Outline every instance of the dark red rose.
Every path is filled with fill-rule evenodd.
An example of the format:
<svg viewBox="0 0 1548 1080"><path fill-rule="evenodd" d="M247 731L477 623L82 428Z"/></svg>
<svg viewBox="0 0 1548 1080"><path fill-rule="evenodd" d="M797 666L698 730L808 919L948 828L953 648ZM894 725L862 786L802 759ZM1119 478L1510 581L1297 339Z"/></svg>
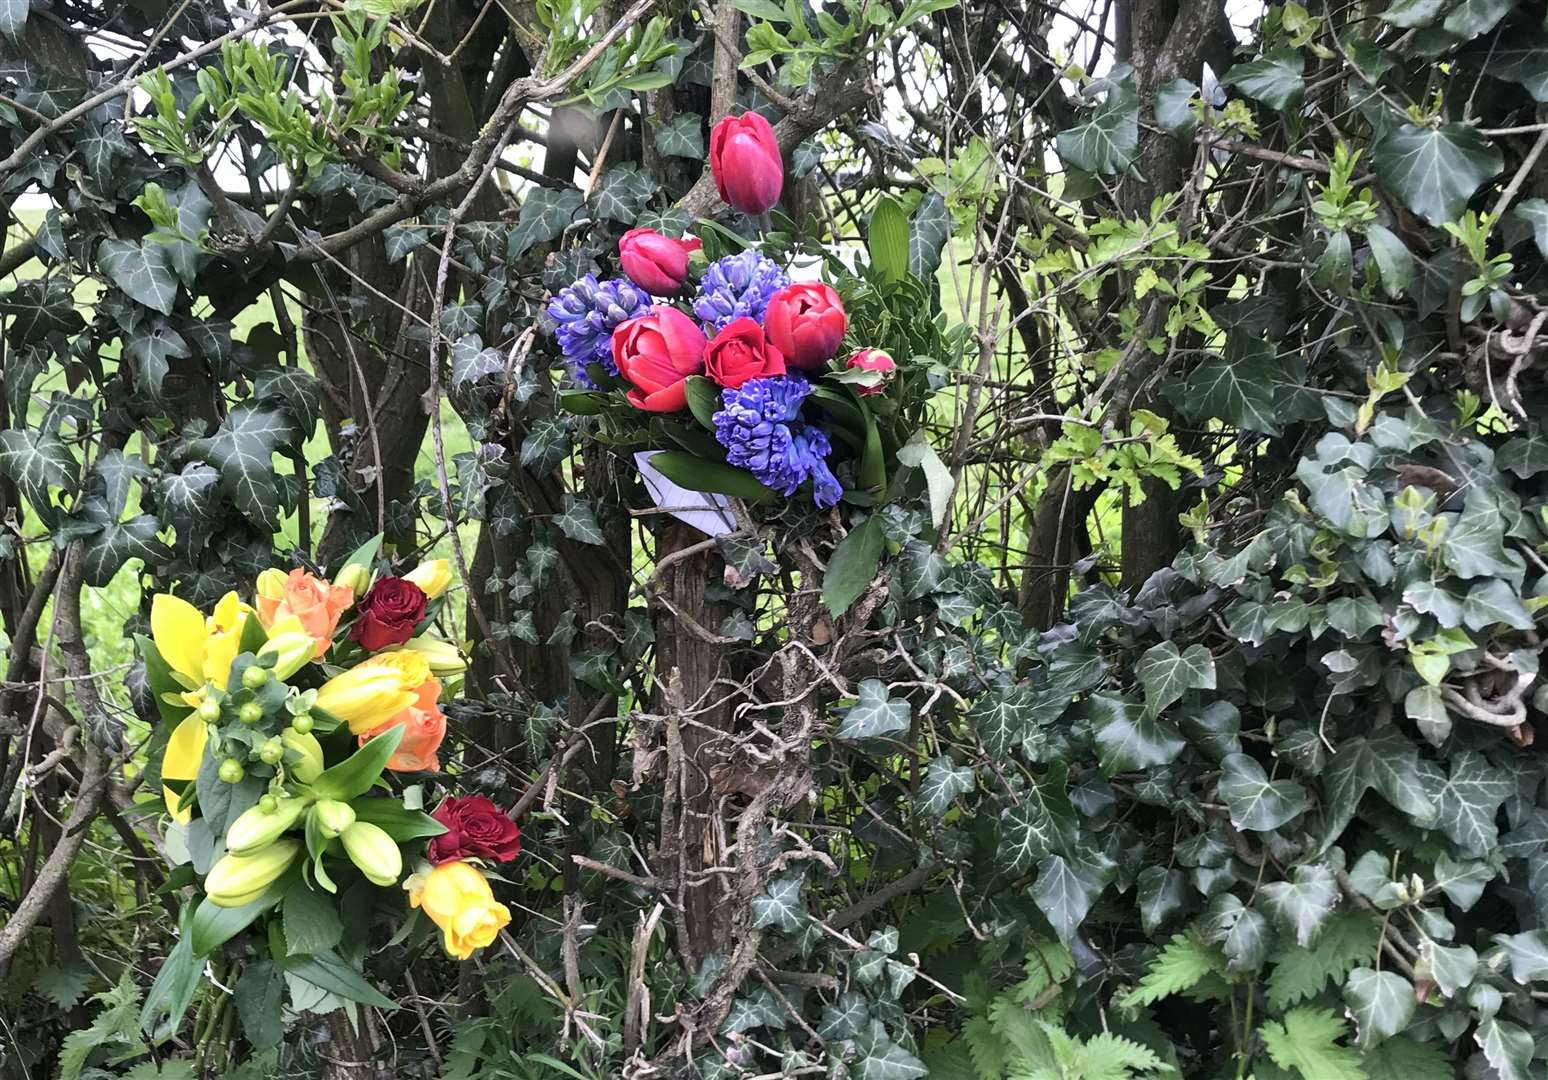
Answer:
<svg viewBox="0 0 1548 1080"><path fill-rule="evenodd" d="M705 374L723 388L738 388L751 379L786 375L786 365L783 357L766 339L762 328L752 318L742 317L732 321L709 342L704 355Z"/></svg>
<svg viewBox="0 0 1548 1080"><path fill-rule="evenodd" d="M430 840L427 859L433 864L475 857L505 863L516 858L521 849L520 828L486 796L473 795L461 798L447 797L431 816L447 828L447 832Z"/></svg>
<svg viewBox="0 0 1548 1080"><path fill-rule="evenodd" d="M357 604L358 617L350 632L350 637L368 651L374 652L406 642L413 636L416 625L425 617L428 599L425 593L414 583L398 577L384 577L375 583Z"/></svg>

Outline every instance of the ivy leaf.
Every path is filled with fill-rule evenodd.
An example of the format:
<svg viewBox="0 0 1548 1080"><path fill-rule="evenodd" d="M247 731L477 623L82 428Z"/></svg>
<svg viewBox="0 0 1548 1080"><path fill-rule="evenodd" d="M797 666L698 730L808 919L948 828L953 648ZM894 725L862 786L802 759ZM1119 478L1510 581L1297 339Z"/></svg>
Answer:
<svg viewBox="0 0 1548 1080"><path fill-rule="evenodd" d="M1248 96L1278 111L1284 111L1298 104L1304 92L1303 60L1297 53L1282 56L1260 57L1252 61L1234 65L1220 81L1226 85L1235 86Z"/></svg>
<svg viewBox="0 0 1548 1080"><path fill-rule="evenodd" d="M1147 650L1136 665L1136 674L1145 692L1145 715L1152 718L1192 689L1214 689L1216 684L1213 657L1203 645L1195 644L1181 652L1172 641L1166 641Z"/></svg>
<svg viewBox="0 0 1548 1080"><path fill-rule="evenodd" d="M17 346L43 341L49 333L57 332L72 335L85 328L86 322L80 313L69 281L62 276L34 281L22 282L13 290L0 296L0 317L9 318L8 337ZM9 0L0 0L1 6ZM26 0L20 0L25 7Z"/></svg>
<svg viewBox="0 0 1548 1080"><path fill-rule="evenodd" d="M904 595L909 599L919 599L941 588L951 570L950 562L931 545L917 540L911 540L905 545L897 566L898 579L903 588Z"/></svg>
<svg viewBox="0 0 1548 1080"><path fill-rule="evenodd" d="M1428 827L1435 822L1437 811L1420 773L1417 748L1394 729L1388 728L1369 738L1351 739L1341 745L1329 763L1325 775L1325 818L1320 848L1324 849L1336 840L1352 820L1363 795L1374 786L1392 806L1408 815L1419 827Z"/></svg>
<svg viewBox="0 0 1548 1080"><path fill-rule="evenodd" d="M1013 874L1021 873L1035 862L1052 854L1071 850L1079 831L1078 817L1066 791L1066 774L1062 765L1049 770L1048 775L1025 791L1019 800L1001 811L997 854L1007 871Z"/></svg>
<svg viewBox="0 0 1548 1080"><path fill-rule="evenodd" d="M1493 940L1509 960L1512 980L1524 986L1536 982L1548 980L1548 931L1536 930L1511 935L1495 934Z"/></svg>
<svg viewBox="0 0 1548 1080"><path fill-rule="evenodd" d="M1087 704L1093 735L1098 746L1101 771L1106 776L1165 765L1176 759L1188 745L1174 725L1155 719L1146 709L1143 715L1129 701L1106 695L1094 695Z"/></svg>
<svg viewBox="0 0 1548 1080"><path fill-rule="evenodd" d="M868 739L908 731L911 721L911 710L906 700L889 698L887 684L878 679L865 679L858 686L858 702L847 710L843 722L835 733L838 738L852 740Z"/></svg>
<svg viewBox="0 0 1548 1080"><path fill-rule="evenodd" d="M533 422L520 447L520 462L523 467L538 475L549 473L557 467L570 452L570 433L563 421L553 417L541 417Z"/></svg>
<svg viewBox="0 0 1548 1080"><path fill-rule="evenodd" d="M942 756L931 761L921 782L916 806L923 815L939 819L945 815L955 797L972 792L975 782L975 772L971 767L957 766L950 757Z"/></svg>
<svg viewBox="0 0 1548 1080"><path fill-rule="evenodd" d="M616 166L605 175L601 189L594 195L594 205L597 216L628 225L632 224L658 187L657 182L647 173L641 171L632 164Z"/></svg>
<svg viewBox="0 0 1548 1080"><path fill-rule="evenodd" d="M1286 1013L1282 1020L1265 1023L1259 1030L1264 1046L1272 1060L1283 1069L1296 1069L1305 1080L1367 1080L1358 1053L1351 1048L1338 1044L1337 1040L1348 1033L1345 1024L1331 1010L1298 1008Z"/></svg>
<svg viewBox="0 0 1548 1080"><path fill-rule="evenodd" d="M1272 346L1262 340L1233 329L1228 334L1222 355L1205 360L1171 394L1173 401L1189 419L1218 418L1244 429L1276 436L1280 431L1275 403L1275 380L1280 372Z"/></svg>
<svg viewBox="0 0 1548 1080"><path fill-rule="evenodd" d="M1361 1062L1368 1080L1454 1080L1455 1074L1450 1059L1436 1044L1419 1042L1399 1035L1385 1040L1365 1053Z"/></svg>
<svg viewBox="0 0 1548 1080"><path fill-rule="evenodd" d="M1229 808L1233 824L1239 829L1262 831L1276 829L1294 819L1307 808L1308 798L1303 786L1291 780L1269 781L1261 765L1254 759L1244 754L1231 754L1222 761L1219 794Z"/></svg>
<svg viewBox="0 0 1548 1080"><path fill-rule="evenodd" d="M96 588L106 587L129 559L140 558L149 568L170 559L171 551L156 537L161 523L153 516L141 515L123 523L110 523L84 540L82 546L82 565L83 580L87 585Z"/></svg>
<svg viewBox="0 0 1548 1080"><path fill-rule="evenodd" d="M1058 134L1056 140L1057 151L1065 163L1085 172L1107 174L1120 172L1131 164L1138 152L1138 95L1131 81L1126 80L1108 88L1105 99L1097 105L1086 122Z"/></svg>
<svg viewBox="0 0 1548 1080"><path fill-rule="evenodd" d="M79 465L72 451L54 434L45 430L0 430L0 473L15 483L25 498L40 515L49 515L53 513L49 490L52 486L72 495L78 490Z"/></svg>
<svg viewBox="0 0 1548 1080"><path fill-rule="evenodd" d="M30 7L29 0L0 0L0 33L13 42L20 42L23 29L27 20Z"/></svg>
<svg viewBox="0 0 1548 1080"><path fill-rule="evenodd" d="M1394 25L1407 28L1426 26L1433 22L1446 7L1449 0L1395 0L1378 16L1383 20Z"/></svg>
<svg viewBox="0 0 1548 1080"><path fill-rule="evenodd" d="M1002 756L1034 734L1037 726L1039 696L1030 684L1022 683L1008 689L998 688L977 698L970 707L964 717L970 729L976 734L988 752L996 756Z"/></svg>
<svg viewBox="0 0 1548 1080"><path fill-rule="evenodd" d="M193 442L194 450L218 470L223 488L239 511L276 532L279 527L279 493L272 461L274 452L293 438L293 429L288 418L279 411L242 404L231 410L214 436Z"/></svg>
<svg viewBox="0 0 1548 1080"><path fill-rule="evenodd" d="M1183 910L1190 897L1186 876L1180 869L1157 866L1150 866L1140 871L1136 879L1136 898L1142 926L1147 934L1152 934L1172 917Z"/></svg>
<svg viewBox="0 0 1548 1080"><path fill-rule="evenodd" d="M1452 122L1434 129L1404 123L1387 131L1372 148L1372 164L1379 181L1429 224L1436 226L1459 218L1469 198L1480 186L1503 170L1503 158L1498 147L1470 126Z"/></svg>
<svg viewBox="0 0 1548 1080"><path fill-rule="evenodd" d="M174 308L178 290L177 278L167 258L164 245L109 238L102 241L97 248L97 262L102 271L116 286L133 299L166 315L170 315Z"/></svg>
<svg viewBox="0 0 1548 1080"><path fill-rule="evenodd" d="M1500 807L1514 792L1514 786L1506 774L1490 766L1481 753L1465 750L1452 760L1450 775L1436 796L1437 824L1458 845L1464 855L1478 857L1486 855L1498 839L1496 818Z"/></svg>
<svg viewBox="0 0 1548 1080"><path fill-rule="evenodd" d="M702 160L705 155L702 119L697 113L683 112L675 115L668 122L657 129L654 135L654 146L661 155L688 158L697 161Z"/></svg>
<svg viewBox="0 0 1548 1080"><path fill-rule="evenodd" d="M1524 567L1521 557L1504 548L1504 522L1490 495L1474 489L1469 491L1463 510L1447 533L1440 547L1442 561L1460 578L1501 577L1519 583Z"/></svg>
<svg viewBox="0 0 1548 1080"><path fill-rule="evenodd" d="M752 900L751 905L754 926L760 928L772 927L785 932L795 932L805 920L805 911L801 901L803 876L799 874L788 874L775 879L764 893Z"/></svg>
<svg viewBox="0 0 1548 1080"><path fill-rule="evenodd" d="M1403 1030L1412 1018L1416 1005L1413 985L1400 975L1389 971L1376 971L1370 968L1359 968L1349 973L1343 993L1343 999L1357 1025L1357 1044L1363 1048L1372 1045Z"/></svg>
<svg viewBox="0 0 1548 1080"><path fill-rule="evenodd" d="M1518 1025L1491 1016L1478 1026L1474 1033L1474 1040L1483 1052L1485 1058L1500 1080L1529 1080L1533 1075L1531 1064L1536 1048L1533 1036Z"/></svg>
<svg viewBox="0 0 1548 1080"><path fill-rule="evenodd" d="M1090 851L1071 858L1056 854L1048 856L1039 865L1037 878L1030 889L1032 897L1063 943L1069 944L1095 899L1117 874L1117 864L1099 852Z"/></svg>
<svg viewBox="0 0 1548 1080"><path fill-rule="evenodd" d="M1548 102L1548 36L1540 26L1527 29L1515 27L1507 34L1498 35L1488 48L1487 74L1518 83L1539 103ZM1538 243L1540 248L1544 246L1544 233L1538 232Z"/></svg>
<svg viewBox="0 0 1548 1080"><path fill-rule="evenodd" d="M394 226L385 230L383 236L388 264L396 264L402 262L415 250L425 245L429 239L429 230L421 226Z"/></svg>
<svg viewBox="0 0 1548 1080"><path fill-rule="evenodd" d="M1548 439L1543 438L1537 429L1531 429L1524 436L1510 439L1496 453L1495 462L1498 467L1513 472L1519 479L1528 479L1548 469ZM1538 241L1548 254L1548 213L1545 212L1544 233ZM1548 201L1535 200L1543 204L1544 211L1548 212Z"/></svg>
<svg viewBox="0 0 1548 1080"><path fill-rule="evenodd" d="M309 372L299 367L283 367L265 370L255 378L253 390L254 398L267 404L279 404L286 407L295 423L290 439L302 442L311 436L321 415L321 389L317 379Z"/></svg>
<svg viewBox="0 0 1548 1080"><path fill-rule="evenodd" d="M1462 604L1461 619L1466 626L1476 631L1483 631L1490 626L1503 625L1516 630L1531 630L1535 623L1523 605L1517 593L1504 581L1497 578L1491 578L1473 585Z"/></svg>
<svg viewBox="0 0 1548 1080"><path fill-rule="evenodd" d="M1200 91L1197 85L1186 79L1178 78L1165 83L1157 89L1154 109L1157 124L1169 134L1180 139L1190 139L1198 125L1198 118L1192 107L1193 102L1199 97Z"/></svg>
<svg viewBox="0 0 1548 1080"><path fill-rule="evenodd" d="M910 220L909 231L909 274L920 281L932 281L940 262L942 252L950 232L951 220L943 196L931 190L922 197Z"/></svg>
<svg viewBox="0 0 1548 1080"><path fill-rule="evenodd" d="M518 258L536 244L551 241L559 236L572 222L576 213L582 207L582 197L578 191L571 189L556 190L544 187L535 187L528 192L523 201L516 225L508 241L508 255L513 259Z"/></svg>
<svg viewBox="0 0 1548 1080"><path fill-rule="evenodd" d="M889 1038L880 1021L872 1020L865 1031L860 1033L854 1041L858 1057L850 1065L851 1074L858 1080L914 1080L928 1075L929 1071L921 1061Z"/></svg>
<svg viewBox="0 0 1548 1080"><path fill-rule="evenodd" d="M595 545L604 545L606 538L597 522L590 502L567 493L563 496L562 513L554 518L554 522L567 537L578 542Z"/></svg>
<svg viewBox="0 0 1548 1080"><path fill-rule="evenodd" d="M1478 965L1478 956L1474 949L1466 945L1450 948L1439 945L1432 939L1426 939L1421 946L1421 957L1429 968L1430 976L1445 996L1452 997L1472 984Z"/></svg>
<svg viewBox="0 0 1548 1080"><path fill-rule="evenodd" d="M1304 948L1310 944L1333 911L1341 893L1331 870L1322 864L1303 865L1294 868L1293 880L1273 882L1262 886L1261 893L1264 903L1282 924L1292 931L1298 944Z"/></svg>
<svg viewBox="0 0 1548 1080"><path fill-rule="evenodd" d="M1514 6L1514 0L1463 0L1444 18L1443 27L1446 32L1464 41L1468 41L1493 29Z"/></svg>

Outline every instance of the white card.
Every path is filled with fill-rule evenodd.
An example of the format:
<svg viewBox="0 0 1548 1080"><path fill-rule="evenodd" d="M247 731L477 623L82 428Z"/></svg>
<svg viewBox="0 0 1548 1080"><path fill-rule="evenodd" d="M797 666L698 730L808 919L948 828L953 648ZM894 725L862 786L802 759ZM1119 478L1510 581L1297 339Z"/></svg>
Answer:
<svg viewBox="0 0 1548 1080"><path fill-rule="evenodd" d="M645 451L634 454L635 463L656 506L667 510L670 515L709 536L718 536L733 532L737 527L727 497L719 494L693 491L681 487L669 479L650 464L651 459L660 451Z"/></svg>

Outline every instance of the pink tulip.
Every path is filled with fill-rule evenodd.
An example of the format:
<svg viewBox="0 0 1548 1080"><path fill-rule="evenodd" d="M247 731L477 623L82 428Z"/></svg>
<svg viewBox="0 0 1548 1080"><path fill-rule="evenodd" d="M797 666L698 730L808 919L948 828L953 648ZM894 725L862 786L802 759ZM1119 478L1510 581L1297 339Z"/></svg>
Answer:
<svg viewBox="0 0 1548 1080"><path fill-rule="evenodd" d="M650 229L640 228L627 231L619 241L620 262L624 272L631 281L654 296L670 296L680 289L687 278L689 254L703 246L698 238L673 239Z"/></svg>
<svg viewBox="0 0 1548 1080"><path fill-rule="evenodd" d="M732 207L746 214L762 214L778 203L783 187L783 160L771 126L765 118L753 111L737 116L725 116L713 129L710 142L710 165L720 197Z"/></svg>
<svg viewBox="0 0 1548 1080"><path fill-rule="evenodd" d="M702 371L706 337L696 322L675 308L661 307L620 324L612 335L613 357L623 378L634 385L625 396L634 407L650 412L675 412L686 407L685 379Z"/></svg>
<svg viewBox="0 0 1548 1080"><path fill-rule="evenodd" d="M764 322L767 338L791 366L808 371L818 368L835 355L847 328L847 316L837 293L825 283L797 283L782 288L770 299Z"/></svg>

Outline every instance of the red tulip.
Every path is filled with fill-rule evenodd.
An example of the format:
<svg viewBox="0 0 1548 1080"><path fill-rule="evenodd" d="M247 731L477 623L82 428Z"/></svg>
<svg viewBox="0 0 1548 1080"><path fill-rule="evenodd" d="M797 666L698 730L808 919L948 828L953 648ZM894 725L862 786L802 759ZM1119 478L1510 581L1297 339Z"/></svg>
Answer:
<svg viewBox="0 0 1548 1080"><path fill-rule="evenodd" d="M887 352L876 348L865 348L857 351L848 358L845 364L846 368L880 373L883 381L871 386L855 386L856 392L861 395L869 395L882 392L884 388L883 383L892 377L896 369L896 362Z"/></svg>
<svg viewBox="0 0 1548 1080"><path fill-rule="evenodd" d="M631 405L646 411L673 412L686 407L685 379L703 371L706 338L696 322L675 308L659 306L650 313L628 320L617 327L612 336L613 357L622 376L634 386L626 395Z"/></svg>
<svg viewBox="0 0 1548 1080"><path fill-rule="evenodd" d="M830 286L822 283L800 283L787 286L774 294L769 303L764 322L765 334L789 365L808 371L819 367L834 356L847 328L847 318L838 295Z"/></svg>
<svg viewBox="0 0 1548 1080"><path fill-rule="evenodd" d="M667 296L679 291L687 277L689 254L703 246L697 237L673 239L650 229L639 228L627 231L619 241L620 262L624 272L631 281L652 295Z"/></svg>
<svg viewBox="0 0 1548 1080"><path fill-rule="evenodd" d="M746 214L761 214L773 207L779 200L783 185L783 160L771 126L765 118L753 111L737 116L725 116L713 129L710 142L710 165L720 197L732 207Z"/></svg>
<svg viewBox="0 0 1548 1080"><path fill-rule="evenodd" d="M784 358L766 339L763 329L752 318L742 317L729 322L708 344L705 354L705 374L721 386L734 389L755 378L785 375L787 370Z"/></svg>

